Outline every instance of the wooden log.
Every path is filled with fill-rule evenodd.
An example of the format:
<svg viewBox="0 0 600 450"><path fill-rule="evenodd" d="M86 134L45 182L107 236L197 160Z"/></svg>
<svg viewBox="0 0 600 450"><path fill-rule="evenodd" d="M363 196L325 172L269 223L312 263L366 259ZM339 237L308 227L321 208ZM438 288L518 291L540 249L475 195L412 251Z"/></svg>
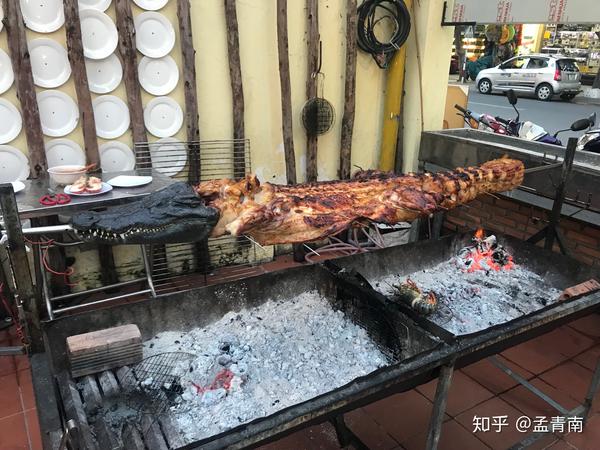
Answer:
<svg viewBox="0 0 600 450"><path fill-rule="evenodd" d="M87 450L92 450L99 449L98 444L94 438L92 431L87 420L87 416L84 409L79 393L75 384L66 372L62 372L56 376L65 413L65 419L68 420L72 419L76 421L78 429L77 437L76 448L84 448Z"/></svg>
<svg viewBox="0 0 600 450"><path fill-rule="evenodd" d="M131 2L128 0L115 0L116 20L116 24L119 36L119 42L118 47L123 67L123 80L125 84L130 115L130 126L132 131L134 143L144 143L148 142L147 135L143 118L143 110L140 87L138 79L137 64L137 57L135 41L135 30L131 7ZM148 162L151 164L150 157Z"/></svg>
<svg viewBox="0 0 600 450"><path fill-rule="evenodd" d="M44 142L31 66L30 56L28 48L24 24L19 2L12 0L3 0L4 17L3 21L7 34L8 47L15 76L17 95L20 101L23 120L29 154L30 168L30 177L35 179L46 174L47 164Z"/></svg>
<svg viewBox="0 0 600 450"><path fill-rule="evenodd" d="M307 0L306 4L308 12L308 64L306 88L306 94L307 100L317 97L317 81L316 74L318 70L319 58L319 45L320 39L318 21L318 0ZM318 173L317 150L317 135L312 136L307 136L306 177L308 182L313 182L317 181Z"/></svg>
<svg viewBox="0 0 600 450"><path fill-rule="evenodd" d="M140 434L134 426L130 424L125 424L123 432L123 440L124 448L131 450L145 450L146 448Z"/></svg>
<svg viewBox="0 0 600 450"><path fill-rule="evenodd" d="M356 31L357 25L357 0L347 0L346 49L345 97L344 106L344 110L341 125L340 164L339 179L349 179L351 175L351 152L355 111L356 60L357 56Z"/></svg>
<svg viewBox="0 0 600 450"><path fill-rule="evenodd" d="M191 20L191 9L189 0L177 0L177 10L182 56L184 88L186 120L186 127L188 143L188 183L194 185L200 183L201 173L201 164L198 101L195 56L196 52L193 46L193 40ZM198 270L208 267L210 261L208 245L208 239L195 244L194 249L194 256Z"/></svg>
<svg viewBox="0 0 600 450"><path fill-rule="evenodd" d="M200 180L200 155L199 142L200 138L199 131L199 120L195 57L196 52L193 45L193 39L191 21L190 3L189 0L177 0L177 10L182 58L185 103L186 123L187 138L189 142L188 151L188 162L189 166L188 175L188 182L191 184L197 184Z"/></svg>
<svg viewBox="0 0 600 450"><path fill-rule="evenodd" d="M100 161L94 116L92 105L91 94L89 89L83 49L78 3L78 0L64 0L64 8L67 49L77 96L80 114L80 122L83 134L86 157L88 164L96 164L99 169Z"/></svg>
<svg viewBox="0 0 600 450"><path fill-rule="evenodd" d="M98 376L98 381L103 392L105 397L115 397L119 395L119 385L115 376L110 370L102 371Z"/></svg>
<svg viewBox="0 0 600 450"><path fill-rule="evenodd" d="M168 450L169 448L160 430L159 424L154 418L147 414L144 414L142 418L141 424L142 428L142 433L145 439L148 448L155 450Z"/></svg>
<svg viewBox="0 0 600 450"><path fill-rule="evenodd" d="M245 109L239 49L239 36L236 6L235 0L224 0L228 50L230 79L231 83L233 104L233 137L236 141L245 139L244 120L244 109ZM245 145L240 145L236 142L233 147L233 153L234 161L233 165L234 177L243 177L246 171L245 150Z"/></svg>
<svg viewBox="0 0 600 450"><path fill-rule="evenodd" d="M98 384L93 376L89 375L82 378L79 382L82 387L82 395L84 403L84 408L87 414L95 414L97 410L101 408L103 401Z"/></svg>
<svg viewBox="0 0 600 450"><path fill-rule="evenodd" d="M180 427L175 424L173 417L169 414L164 414L159 417L160 426L168 444L169 448L173 449L183 447L185 444L181 434Z"/></svg>
<svg viewBox="0 0 600 450"><path fill-rule="evenodd" d="M287 184L296 184L297 180L295 154L293 138L293 130L290 75L289 62L289 48L287 18L287 0L277 0L277 19L278 53L281 96L282 116L282 131L284 148Z"/></svg>

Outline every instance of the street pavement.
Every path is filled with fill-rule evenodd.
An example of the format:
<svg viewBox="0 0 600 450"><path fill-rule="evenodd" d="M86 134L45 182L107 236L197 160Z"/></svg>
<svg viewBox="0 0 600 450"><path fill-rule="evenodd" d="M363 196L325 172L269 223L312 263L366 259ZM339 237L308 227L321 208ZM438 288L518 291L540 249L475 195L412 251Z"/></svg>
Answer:
<svg viewBox="0 0 600 450"><path fill-rule="evenodd" d="M572 102L566 102L557 97L549 102L540 101L532 98L519 97L517 107L521 114L521 121L529 120L545 128L547 132L552 134L561 129L569 128L572 122L582 118L586 118L595 111L598 117L596 126L600 126L600 105L582 101L577 98ZM480 113L485 113L495 116L499 116L506 119L515 118L516 114L504 94L483 95L478 92L475 86L471 85L469 91L469 98L468 109ZM579 137L583 132L574 133L569 131L560 134L559 138L565 143L569 136Z"/></svg>

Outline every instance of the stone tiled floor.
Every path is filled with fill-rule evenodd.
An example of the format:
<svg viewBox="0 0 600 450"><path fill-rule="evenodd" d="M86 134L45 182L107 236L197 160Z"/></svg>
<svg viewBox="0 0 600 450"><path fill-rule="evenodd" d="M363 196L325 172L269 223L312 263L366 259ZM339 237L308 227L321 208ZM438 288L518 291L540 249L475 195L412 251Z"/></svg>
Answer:
<svg viewBox="0 0 600 450"><path fill-rule="evenodd" d="M505 449L524 437L514 428L514 421L520 416L558 416L557 412L496 368L489 361L484 360L455 372L449 395L446 415L439 448L443 450ZM571 323L547 334L503 352L499 359L568 408L574 407L583 398L597 360L600 356L600 315L594 314ZM372 449L387 450L404 449L408 450L424 448L435 387L435 381L411 391L395 395L351 412L345 417L349 426ZM15 450L42 449L28 362L25 357L0 357L0 450ZM600 450L600 394L597 394L589 421L583 433L549 434L530 448L537 449ZM339 448L333 427L327 423L301 431L262 447L266 450L327 450ZM500 432L473 433L473 416L495 416L507 414L510 426ZM17 339L10 331L0 331L0 344L14 343Z"/></svg>

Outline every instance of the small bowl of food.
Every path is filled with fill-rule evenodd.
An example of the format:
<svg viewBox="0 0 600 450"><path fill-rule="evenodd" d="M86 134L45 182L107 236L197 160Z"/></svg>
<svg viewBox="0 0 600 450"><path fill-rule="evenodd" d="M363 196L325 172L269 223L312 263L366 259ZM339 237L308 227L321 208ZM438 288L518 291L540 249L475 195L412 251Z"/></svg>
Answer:
<svg viewBox="0 0 600 450"><path fill-rule="evenodd" d="M83 175L87 172L88 168L84 166L78 165L64 165L60 166L57 166L47 169L50 176L50 180L56 185L66 185L74 183L76 181Z"/></svg>

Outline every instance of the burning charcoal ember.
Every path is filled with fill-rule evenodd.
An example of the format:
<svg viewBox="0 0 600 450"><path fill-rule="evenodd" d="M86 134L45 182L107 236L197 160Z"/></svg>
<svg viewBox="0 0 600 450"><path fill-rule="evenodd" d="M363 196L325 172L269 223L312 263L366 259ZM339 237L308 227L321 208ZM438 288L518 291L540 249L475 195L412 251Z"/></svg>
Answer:
<svg viewBox="0 0 600 450"><path fill-rule="evenodd" d="M283 301L269 301L254 309L229 313L217 321L203 328L194 329L185 334L170 332L161 333L158 338L144 344L145 356L181 347L183 351L195 354L189 370L181 378L182 393L178 403L171 407L170 413L187 442L204 438L304 401L334 389L388 364L388 360L363 329L346 317L343 312L334 310L317 292L307 292L292 300ZM174 338L180 341L175 347Z"/></svg>
<svg viewBox="0 0 600 450"><path fill-rule="evenodd" d="M437 303L438 305L436 294L432 291L425 293L418 287L416 283L409 278L401 284L392 285L395 290L393 299L409 306L414 310L423 315L428 315L434 312L437 308Z"/></svg>
<svg viewBox="0 0 600 450"><path fill-rule="evenodd" d="M549 304L555 302L560 292L547 282L539 275L520 265L515 264L511 255L498 241L494 235L487 238L482 230L475 235L472 245L459 251L456 256L433 267L410 274L396 274L371 281L378 291L392 299L397 299L401 291L409 304L418 296L418 292L437 292L438 308L429 315L430 320L454 334L461 335L477 332L494 325L504 323L540 309ZM413 288L406 285L407 276L413 284Z"/></svg>

